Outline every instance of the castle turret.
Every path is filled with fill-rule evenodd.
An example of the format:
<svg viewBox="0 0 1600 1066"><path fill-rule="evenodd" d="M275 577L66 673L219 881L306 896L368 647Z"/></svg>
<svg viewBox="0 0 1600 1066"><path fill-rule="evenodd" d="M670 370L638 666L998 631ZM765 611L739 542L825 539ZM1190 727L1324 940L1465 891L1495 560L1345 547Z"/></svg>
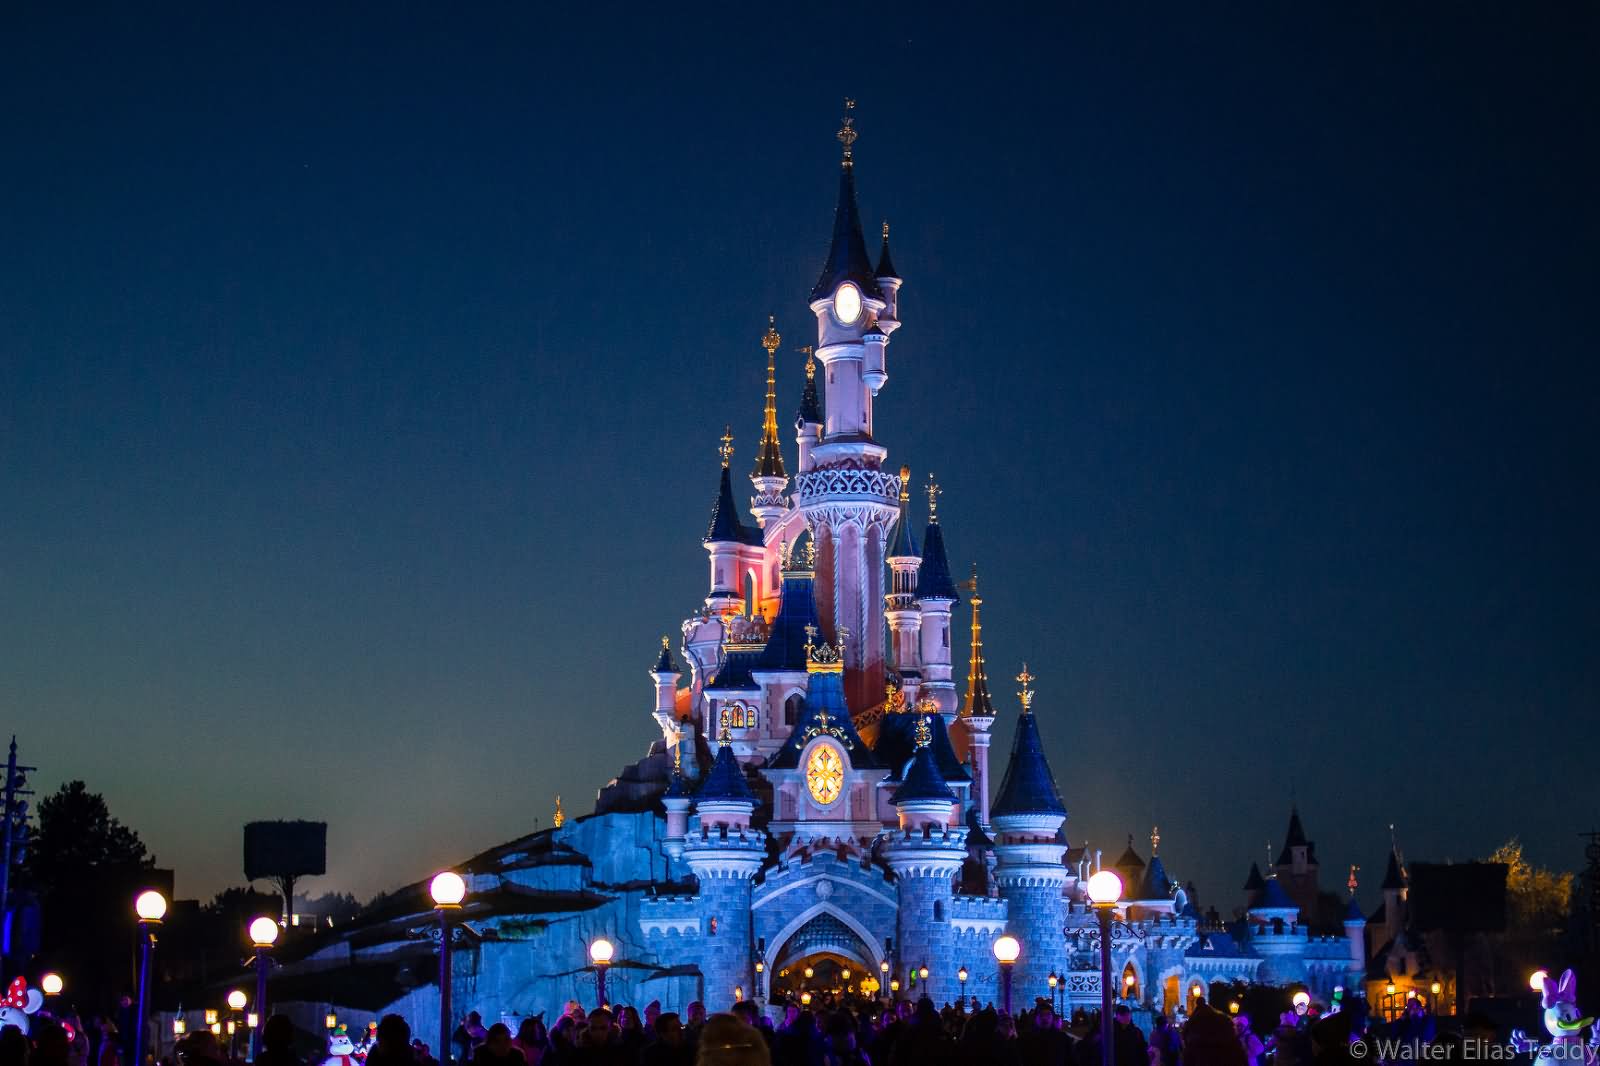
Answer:
<svg viewBox="0 0 1600 1066"><path fill-rule="evenodd" d="M899 814L900 829L885 833L884 858L897 879L897 940L900 963L908 969L929 967L928 979L917 987L937 1004L953 1001L961 989L952 961L954 933L951 923L954 883L966 857L966 828L950 825L958 799L938 770L931 745L932 733L927 714L918 714L916 748L891 799Z"/></svg>
<svg viewBox="0 0 1600 1066"><path fill-rule="evenodd" d="M719 487L703 542L710 556L710 589L705 600L708 609L717 614L727 615L739 612L743 604L741 556L744 549L760 547L764 544L760 530L743 526L734 500L729 465L733 453L731 429L725 429L719 450L721 465Z"/></svg>
<svg viewBox="0 0 1600 1066"><path fill-rule="evenodd" d="M1349 949L1349 960L1345 982L1346 986L1359 985L1363 978L1367 968L1366 936L1365 938L1366 919L1353 894L1349 899L1343 921L1343 926Z"/></svg>
<svg viewBox="0 0 1600 1066"><path fill-rule="evenodd" d="M1302 917L1308 917L1316 911L1318 893L1318 865L1313 842L1307 837L1296 806L1292 804L1285 840L1274 866L1275 874L1289 896L1299 906Z"/></svg>
<svg viewBox="0 0 1600 1066"><path fill-rule="evenodd" d="M942 491L930 475L927 491L929 503L929 520L923 536L922 555L917 578L918 605L921 617L920 631L923 693L934 699L947 724L952 723L957 714L957 699L952 676L951 640L951 614L959 596L947 559L942 532L937 516L937 500Z"/></svg>
<svg viewBox="0 0 1600 1066"><path fill-rule="evenodd" d="M1384 936L1386 941L1393 941L1405 930L1408 889L1408 876L1396 844L1392 844L1387 862L1384 880L1381 885L1384 903L1383 908Z"/></svg>
<svg viewBox="0 0 1600 1066"><path fill-rule="evenodd" d="M694 797L693 790L683 771L681 756L683 739L672 745L674 764L668 787L662 798L662 803L666 813L666 824L662 850L672 860L678 860L683 857L689 812Z"/></svg>
<svg viewBox="0 0 1600 1066"><path fill-rule="evenodd" d="M1050 972L1065 972L1067 965L1063 897L1068 872L1062 862L1066 847L1061 832L1067 813L1043 752L1036 718L1032 712L1032 676L1025 665L1020 675L1022 708L1017 724L1012 751L992 812L997 860L995 875L1000 896L1008 901L1008 926L1022 943L1022 953L1014 967L1014 982L1023 989L1045 988Z"/></svg>
<svg viewBox="0 0 1600 1066"><path fill-rule="evenodd" d="M873 438L873 396L884 380L884 351L889 335L875 324L877 316L887 308L863 238L856 198L852 147L858 134L848 113L838 136L844 147L831 246L809 304L817 320L816 358L822 365L824 398L821 439L811 445L796 481L796 499L817 539L819 554L817 576L818 606L825 630L851 634L845 645L845 691L852 705L866 709L882 699L886 653L883 618L886 546L898 513L899 479L881 468L888 451Z"/></svg>
<svg viewBox="0 0 1600 1066"><path fill-rule="evenodd" d="M813 468L811 452L814 445L820 442L823 428L823 418L816 380L816 365L813 346L808 345L800 349L806 356L805 370L806 380L795 422L797 449L797 472L803 473Z"/></svg>
<svg viewBox="0 0 1600 1066"><path fill-rule="evenodd" d="M780 334L775 330L775 320L769 317L769 328L761 342L767 353L767 386L761 440L751 478L755 494L751 501L751 512L763 528L784 514L787 509L785 491L788 479L781 454L776 409L775 368L775 353L781 342Z"/></svg>
<svg viewBox="0 0 1600 1066"><path fill-rule="evenodd" d="M661 650L657 660L650 673L655 685L655 697L653 715L669 744L677 729L676 699L677 683L681 674L671 654L669 637L663 636L661 640Z"/></svg>
<svg viewBox="0 0 1600 1066"><path fill-rule="evenodd" d="M959 733L964 737L971 768L973 795L980 825L986 829L990 826L989 795L989 750L995 713L988 687L983 651L980 609L983 602L978 593L978 573L974 564L971 579L963 585L969 592L972 611L969 668L966 694L959 721Z"/></svg>
<svg viewBox="0 0 1600 1066"><path fill-rule="evenodd" d="M1309 939L1306 927L1298 923L1299 906L1288 894L1276 876L1266 879L1257 899L1247 912L1250 946L1264 959L1257 977L1264 983L1284 985L1307 980L1304 957Z"/></svg>
<svg viewBox="0 0 1600 1066"><path fill-rule="evenodd" d="M921 614L916 602L917 576L922 559L912 532L909 498L910 468L902 465L900 473L899 513L887 557L891 573L891 588L886 597L886 618L891 634L892 663L900 678L902 691L908 704L915 705L920 684L920 642Z"/></svg>
<svg viewBox="0 0 1600 1066"><path fill-rule="evenodd" d="M752 879L765 861L766 835L749 826L756 799L732 748L727 731L719 739L719 750L694 800L699 823L697 833L691 831L684 845L684 856L699 884L699 911L702 927L701 972L704 980L703 998L711 1011L726 1010L735 1001L735 989L754 989L751 901Z"/></svg>
<svg viewBox="0 0 1600 1066"><path fill-rule="evenodd" d="M879 259L875 269L876 279L886 306L878 316L877 325L886 334L892 334L900 325L897 315L897 297L902 281L891 259L889 236L889 224L886 219L882 224L882 241Z"/></svg>

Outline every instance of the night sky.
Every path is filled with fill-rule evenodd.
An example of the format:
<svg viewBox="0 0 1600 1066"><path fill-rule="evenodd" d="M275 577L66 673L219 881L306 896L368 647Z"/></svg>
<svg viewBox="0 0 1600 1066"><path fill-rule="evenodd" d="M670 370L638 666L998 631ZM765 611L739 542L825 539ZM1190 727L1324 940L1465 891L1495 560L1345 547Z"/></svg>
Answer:
<svg viewBox="0 0 1600 1066"><path fill-rule="evenodd" d="M1600 807L1592 737L1600 691L1597 479L1600 11L1594 4L1373 4L1041 14L969 5L947 22L890 6L681 9L579 5L375 5L364 12L233 5L10 8L0 31L0 706L44 788L82 777L139 831L188 897L240 882L240 824L278 816L330 821L330 873L306 888L371 894L548 823L556 792L576 811L656 737L648 673L660 637L700 601L721 425L733 423L742 475L759 429L768 312L786 336L778 383L785 427L798 400L809 291L827 251L842 96L858 98L857 176L866 219L890 218L905 290L877 422L892 463L938 473L952 567L983 570L989 676L1002 705L994 774L1009 747L1021 659L1038 675L1040 725L1070 811L1069 838L1111 851L1159 823L1168 868L1226 911L1296 796L1331 887L1357 862L1371 898L1395 821L1408 859L1472 858L1519 834L1538 863L1573 869Z"/></svg>

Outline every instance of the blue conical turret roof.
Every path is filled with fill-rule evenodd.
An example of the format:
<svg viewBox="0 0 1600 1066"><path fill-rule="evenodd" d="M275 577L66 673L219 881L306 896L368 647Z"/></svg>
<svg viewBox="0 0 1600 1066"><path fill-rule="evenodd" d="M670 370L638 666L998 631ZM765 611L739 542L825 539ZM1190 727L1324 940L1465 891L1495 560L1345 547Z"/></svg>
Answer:
<svg viewBox="0 0 1600 1066"><path fill-rule="evenodd" d="M726 463L721 470L719 488L703 543L737 543L759 546L765 543L760 528L747 527L741 522L731 486L731 475Z"/></svg>
<svg viewBox="0 0 1600 1066"><path fill-rule="evenodd" d="M1019 717L1010 758L991 812L991 817L1019 814L1049 814L1065 816L1066 810L1043 752L1035 715L1025 710Z"/></svg>
<svg viewBox="0 0 1600 1066"><path fill-rule="evenodd" d="M1145 900L1155 900L1168 898L1171 894L1172 884L1159 857L1154 855L1145 870L1139 898Z"/></svg>
<svg viewBox="0 0 1600 1066"><path fill-rule="evenodd" d="M930 521L925 530L921 562L918 573L917 594L919 599L941 599L958 602L960 597L950 570L940 525L935 521Z"/></svg>
<svg viewBox="0 0 1600 1066"><path fill-rule="evenodd" d="M891 259L888 224L886 221L883 226L881 251L875 272L878 278L900 279L900 277Z"/></svg>
<svg viewBox="0 0 1600 1066"><path fill-rule="evenodd" d="M1264 879L1257 863L1252 863L1251 868L1243 887L1244 891L1249 892L1255 892L1260 890L1264 885Z"/></svg>
<svg viewBox="0 0 1600 1066"><path fill-rule="evenodd" d="M1344 918L1345 923L1354 923L1358 922L1365 923L1366 919L1364 914L1356 899L1352 896L1348 901Z"/></svg>
<svg viewBox="0 0 1600 1066"><path fill-rule="evenodd" d="M847 159L840 171L838 198L829 255L811 295L813 300L830 295L845 279L854 282L866 296L881 297L881 291L876 280L877 276L867 250L858 211L852 164Z"/></svg>
<svg viewBox="0 0 1600 1066"><path fill-rule="evenodd" d="M896 780L917 750L916 727L919 715L915 713L889 713L879 720L873 751L879 765L890 769L890 780ZM971 781L971 775L956 754L949 737L948 729L942 715L929 715L929 749L942 779L948 783L962 783Z"/></svg>
<svg viewBox="0 0 1600 1066"><path fill-rule="evenodd" d="M1402 864L1395 850L1391 849L1388 858L1384 879L1380 887L1384 890L1398 890L1407 886Z"/></svg>
<svg viewBox="0 0 1600 1066"><path fill-rule="evenodd" d="M873 752L867 747L854 726L844 697L842 672L815 671L808 674L808 688L803 705L789 736L767 764L774 769L794 769L798 767L801 752L812 739L823 734L831 735L846 751L853 766L858 769L877 766Z"/></svg>
<svg viewBox="0 0 1600 1066"><path fill-rule="evenodd" d="M902 467L902 490L899 508L899 514L893 539L886 554L886 558L921 558L911 529L909 494L904 487L904 482L909 476L909 470Z"/></svg>
<svg viewBox="0 0 1600 1066"><path fill-rule="evenodd" d="M815 360L808 356L806 367L806 380L796 420L797 427L806 424L821 425L823 421L822 409L815 377Z"/></svg>
<svg viewBox="0 0 1600 1066"><path fill-rule="evenodd" d="M807 626L820 628L814 597L814 576L805 560L811 535L808 529L800 534L790 552L790 561L783 571L779 611L772 623L766 644L755 658L753 669L760 671L805 671L806 665Z"/></svg>
<svg viewBox="0 0 1600 1066"><path fill-rule="evenodd" d="M653 673L675 673L679 672L671 653L668 639L663 636L660 654L653 669Z"/></svg>
<svg viewBox="0 0 1600 1066"><path fill-rule="evenodd" d="M720 746L710 771L706 774L696 798L700 802L711 800L722 801L749 802L753 806L757 800L749 785L743 769L734 755L730 744L723 742Z"/></svg>
<svg viewBox="0 0 1600 1066"><path fill-rule="evenodd" d="M906 802L922 800L942 800L953 804L957 798L940 773L929 745L919 746L906 769L902 783L892 796L890 802L897 806Z"/></svg>
<svg viewBox="0 0 1600 1066"><path fill-rule="evenodd" d="M1293 910L1298 909L1296 904L1291 900L1278 878L1274 877L1267 879L1257 899L1250 904L1250 909L1278 909Z"/></svg>

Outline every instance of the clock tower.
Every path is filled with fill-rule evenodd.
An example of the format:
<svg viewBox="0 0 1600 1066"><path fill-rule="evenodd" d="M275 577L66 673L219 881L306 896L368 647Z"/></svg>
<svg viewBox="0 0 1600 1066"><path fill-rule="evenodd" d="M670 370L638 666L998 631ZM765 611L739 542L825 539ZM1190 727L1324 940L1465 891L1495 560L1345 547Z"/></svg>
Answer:
<svg viewBox="0 0 1600 1066"><path fill-rule="evenodd" d="M817 593L819 614L828 630L853 634L844 641L844 689L851 706L865 710L882 700L886 661L885 594L886 550L899 515L900 477L882 468L888 450L873 438L873 403L886 378L886 346L898 323L896 306L900 279L880 274L868 255L856 200L853 147L858 135L853 124L854 101L849 100L838 138L843 145L837 204L830 253L811 295L810 307L817 319L816 359L821 365L824 400L820 435L808 450L808 468L798 475L795 496L818 541ZM886 234L882 265L889 265Z"/></svg>

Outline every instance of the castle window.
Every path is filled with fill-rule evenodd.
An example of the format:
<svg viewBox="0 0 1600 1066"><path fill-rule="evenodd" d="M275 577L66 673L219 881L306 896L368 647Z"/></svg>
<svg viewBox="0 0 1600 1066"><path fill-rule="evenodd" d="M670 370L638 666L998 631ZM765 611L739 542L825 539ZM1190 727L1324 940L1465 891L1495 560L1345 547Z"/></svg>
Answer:
<svg viewBox="0 0 1600 1066"><path fill-rule="evenodd" d="M939 923L945 920L944 914L943 901L935 900L933 908L933 918L934 922Z"/></svg>
<svg viewBox="0 0 1600 1066"><path fill-rule="evenodd" d="M786 699L784 706L784 724L791 727L797 724L801 705L803 701L803 695L796 693Z"/></svg>
<svg viewBox="0 0 1600 1066"><path fill-rule="evenodd" d="M709 920L709 935L717 935L718 919L712 916Z"/></svg>

